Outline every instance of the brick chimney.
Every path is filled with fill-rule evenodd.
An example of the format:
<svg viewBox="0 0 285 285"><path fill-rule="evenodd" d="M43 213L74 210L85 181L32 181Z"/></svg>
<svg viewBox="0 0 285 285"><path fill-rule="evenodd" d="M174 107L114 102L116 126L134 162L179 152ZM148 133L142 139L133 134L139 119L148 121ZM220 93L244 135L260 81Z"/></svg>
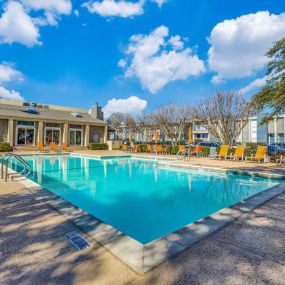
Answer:
<svg viewBox="0 0 285 285"><path fill-rule="evenodd" d="M104 120L104 114L102 110L102 107L99 107L98 102L95 102L97 103L93 106L91 108L90 112L91 116L92 116L97 119Z"/></svg>

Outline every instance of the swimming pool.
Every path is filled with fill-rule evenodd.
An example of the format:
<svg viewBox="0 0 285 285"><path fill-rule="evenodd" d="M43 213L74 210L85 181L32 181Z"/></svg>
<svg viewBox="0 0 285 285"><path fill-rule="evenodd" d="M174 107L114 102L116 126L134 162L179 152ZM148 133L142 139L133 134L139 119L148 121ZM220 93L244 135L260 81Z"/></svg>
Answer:
<svg viewBox="0 0 285 285"><path fill-rule="evenodd" d="M133 157L102 159L64 155L35 155L31 156L25 156L25 160L34 168L29 178L54 193L106 223L110 225L143 244L149 243L198 220L247 198L259 192L279 184L281 180L276 180L263 178L196 170L186 170L167 167L157 161L141 159ZM21 166L13 164L12 169Z"/></svg>

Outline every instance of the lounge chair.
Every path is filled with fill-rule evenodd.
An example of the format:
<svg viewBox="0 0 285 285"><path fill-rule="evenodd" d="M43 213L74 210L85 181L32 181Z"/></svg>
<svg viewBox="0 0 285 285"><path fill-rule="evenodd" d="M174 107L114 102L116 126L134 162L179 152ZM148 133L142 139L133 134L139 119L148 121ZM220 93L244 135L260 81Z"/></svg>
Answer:
<svg viewBox="0 0 285 285"><path fill-rule="evenodd" d="M137 144L134 146L134 151L138 153L139 152L141 152L141 145Z"/></svg>
<svg viewBox="0 0 285 285"><path fill-rule="evenodd" d="M219 154L215 157L219 159L225 158L224 159L226 160L228 155L229 145L222 145L220 148Z"/></svg>
<svg viewBox="0 0 285 285"><path fill-rule="evenodd" d="M177 155L182 154L186 151L186 147L183 145L179 145L178 147L178 151Z"/></svg>
<svg viewBox="0 0 285 285"><path fill-rule="evenodd" d="M37 150L41 152L49 152L49 150L45 149L43 145L43 143L38 143L37 146Z"/></svg>
<svg viewBox="0 0 285 285"><path fill-rule="evenodd" d="M123 144L121 148L122 151L126 151L127 153L128 149L128 146L125 144Z"/></svg>
<svg viewBox="0 0 285 285"><path fill-rule="evenodd" d="M50 150L55 152L59 152L61 150L59 150L57 145L55 144L57 143L51 142L50 145Z"/></svg>
<svg viewBox="0 0 285 285"><path fill-rule="evenodd" d="M267 146L258 146L256 152L256 153L254 156L253 153L250 157L246 157L246 161L250 160L253 161L258 161L260 163L262 160L264 163L270 160L268 158L266 155L268 146L267 148Z"/></svg>
<svg viewBox="0 0 285 285"><path fill-rule="evenodd" d="M163 154L170 154L170 147L171 146L167 145L163 148Z"/></svg>
<svg viewBox="0 0 285 285"><path fill-rule="evenodd" d="M202 146L198 145L194 146L194 148L191 153L192 154L198 156L203 156L203 150Z"/></svg>
<svg viewBox="0 0 285 285"><path fill-rule="evenodd" d="M186 159L187 156L189 159L189 152L184 145L179 145L178 147L178 151L176 155L177 158L182 157L184 159Z"/></svg>
<svg viewBox="0 0 285 285"><path fill-rule="evenodd" d="M61 147L62 151L70 152L74 151L72 149L68 147L66 143L62 143Z"/></svg>
<svg viewBox="0 0 285 285"><path fill-rule="evenodd" d="M152 145L148 144L147 145L147 152L149 153L153 152L153 148Z"/></svg>
<svg viewBox="0 0 285 285"><path fill-rule="evenodd" d="M160 153L161 155L163 153L163 149L162 145L156 145L156 154Z"/></svg>
<svg viewBox="0 0 285 285"><path fill-rule="evenodd" d="M229 158L232 160L244 160L244 155L245 147L242 145L238 145L235 150L234 154L231 154Z"/></svg>

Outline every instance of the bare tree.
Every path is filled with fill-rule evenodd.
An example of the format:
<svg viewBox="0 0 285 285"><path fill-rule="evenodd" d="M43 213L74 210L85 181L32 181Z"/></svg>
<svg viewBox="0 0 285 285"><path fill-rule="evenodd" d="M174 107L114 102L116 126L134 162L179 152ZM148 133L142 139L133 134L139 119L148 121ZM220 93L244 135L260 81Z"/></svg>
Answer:
<svg viewBox="0 0 285 285"><path fill-rule="evenodd" d="M122 113L114 113L108 118L107 123L113 127L116 131L116 133L119 139L123 140L127 139L130 131L135 129L136 127L136 123L134 119L131 115Z"/></svg>
<svg viewBox="0 0 285 285"><path fill-rule="evenodd" d="M171 140L172 144L176 144L181 141L183 135L188 127L191 126L195 116L195 109L188 105L178 105L170 104L168 105L164 105L160 107L156 110L149 114L150 120L154 128L158 128L164 132L170 140Z"/></svg>
<svg viewBox="0 0 285 285"><path fill-rule="evenodd" d="M217 92L211 97L203 99L197 108L198 120L209 132L220 140L222 144L227 144L231 145L237 140L240 135L242 130L249 122L249 118L253 113L249 103L245 99L243 95L239 92L231 91L226 92L222 91Z"/></svg>

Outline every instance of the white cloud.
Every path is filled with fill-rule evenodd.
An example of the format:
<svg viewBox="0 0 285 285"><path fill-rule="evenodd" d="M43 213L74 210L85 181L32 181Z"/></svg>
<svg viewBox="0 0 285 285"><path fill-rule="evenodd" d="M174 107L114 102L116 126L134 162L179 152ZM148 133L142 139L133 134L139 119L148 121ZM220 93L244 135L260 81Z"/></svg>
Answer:
<svg viewBox="0 0 285 285"><path fill-rule="evenodd" d="M80 13L79 15L79 10L74 10L74 15L77 17L79 17Z"/></svg>
<svg viewBox="0 0 285 285"><path fill-rule="evenodd" d="M124 59L120 59L118 63L118 66L121 68L125 68L127 64L127 63Z"/></svg>
<svg viewBox="0 0 285 285"><path fill-rule="evenodd" d="M10 0L5 4L3 13L0 18L0 43L6 43L11 44L15 42L31 47L42 43L39 40L40 36L39 27L45 25L57 25L60 15L67 15L71 13L72 9L71 0L18 0L20 1ZM33 12L33 17L29 16Z"/></svg>
<svg viewBox="0 0 285 285"><path fill-rule="evenodd" d="M168 0L152 0L152 2L158 3L156 4L160 7L162 7L162 5L166 3Z"/></svg>
<svg viewBox="0 0 285 285"><path fill-rule="evenodd" d="M20 93L13 90L9 90L1 86L0 87L0 97L1 99L16 100L23 101L24 99L20 94Z"/></svg>
<svg viewBox="0 0 285 285"><path fill-rule="evenodd" d="M21 80L22 78L22 73L17 70L13 68L11 64L5 62L0 64L0 83L3 83L11 81L15 79L17 80Z"/></svg>
<svg viewBox="0 0 285 285"><path fill-rule="evenodd" d="M182 49L184 46L184 44L179 35L175 35L177 36L173 36L169 39L169 43L173 46L174 49Z"/></svg>
<svg viewBox="0 0 285 285"><path fill-rule="evenodd" d="M240 89L240 92L244 94L249 92L250 91L263 87L266 84L267 76L266 76L262 78L258 78L249 83L248 85Z"/></svg>
<svg viewBox="0 0 285 285"><path fill-rule="evenodd" d="M0 64L0 84L5 84L5 83L17 80L22 80L23 78L22 73L17 70L13 68L12 64L4 62ZM0 98L5 99L22 100L20 101L24 100L20 93L13 90L9 90L2 86L0 86Z"/></svg>
<svg viewBox="0 0 285 285"><path fill-rule="evenodd" d="M165 26L160 26L149 34L145 35L135 35L130 38L130 43L127 52L128 57L125 61L129 59L129 63L126 67L125 77L138 77L143 87L154 93L161 89L171 81L186 79L191 76L197 76L205 71L204 62L199 59L197 55L193 55L191 48L183 48L182 42L180 36L171 37L169 41L169 29ZM179 42L179 50L177 50L177 44ZM176 47L173 47L175 41Z"/></svg>
<svg viewBox="0 0 285 285"><path fill-rule="evenodd" d="M36 44L40 44L39 39L40 35L37 27L34 23L32 18L28 15L26 10L20 3L13 1L9 1L5 7L2 15L0 18L0 42L5 43L12 44L13 42L17 42L31 47Z"/></svg>
<svg viewBox="0 0 285 285"><path fill-rule="evenodd" d="M208 52L209 62L209 69L218 73L212 81L216 83L225 79L240 78L253 75L257 71L265 67L267 60L265 54L272 45L274 41L281 39L285 33L285 12L279 15L271 14L267 11L244 15L235 19L230 20L226 20L216 25L212 31L209 40L211 46Z"/></svg>
<svg viewBox="0 0 285 285"><path fill-rule="evenodd" d="M90 1L82 4L82 6L87 8L90 13L96 13L104 17L121 17L126 18L135 16L143 14L144 10L143 8L144 2L144 0L140 0L137 2L133 2L122 0L117 1L113 0L104 0L100 2L98 1Z"/></svg>
<svg viewBox="0 0 285 285"><path fill-rule="evenodd" d="M136 96L132 96L126 99L116 99L114 98L108 101L106 105L103 109L105 116L108 117L112 114L118 112L122 113L126 113L136 115L142 112L147 106L147 101L140 98Z"/></svg>
<svg viewBox="0 0 285 285"><path fill-rule="evenodd" d="M37 11L42 10L44 11L46 24L52 25L56 25L58 21L59 16L62 15L69 15L72 11L72 4L70 0L21 0L22 3L27 9Z"/></svg>

